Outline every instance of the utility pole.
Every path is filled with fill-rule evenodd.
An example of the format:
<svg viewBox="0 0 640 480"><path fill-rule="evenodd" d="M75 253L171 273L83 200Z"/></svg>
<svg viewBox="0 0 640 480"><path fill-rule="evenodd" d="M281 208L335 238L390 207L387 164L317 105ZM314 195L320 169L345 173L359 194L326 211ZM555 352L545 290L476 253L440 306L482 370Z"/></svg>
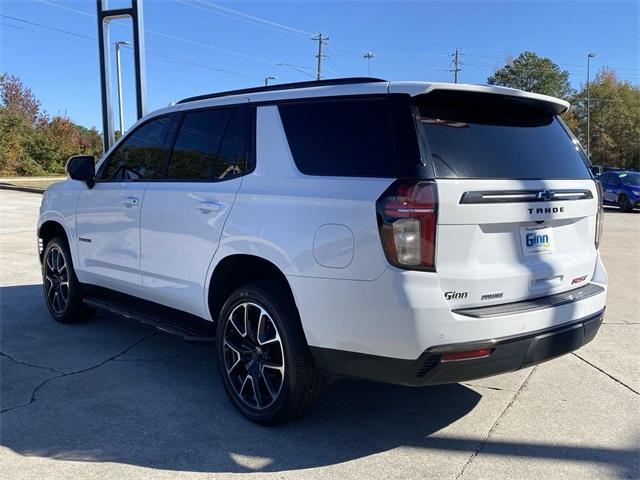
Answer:
<svg viewBox="0 0 640 480"><path fill-rule="evenodd" d="M321 78L322 59L324 56L322 53L322 45L331 39L328 37L323 37L322 32L318 32L317 36L310 38L313 40L318 42L318 52L316 56L317 60L317 75L316 79L319 81Z"/></svg>
<svg viewBox="0 0 640 480"><path fill-rule="evenodd" d="M274 76L266 76L264 79L264 85L265 87L269 85L269 80L275 80L278 78Z"/></svg>
<svg viewBox="0 0 640 480"><path fill-rule="evenodd" d="M122 84L120 52L121 46L126 45L130 45L130 42L126 41L118 41L115 43L116 51L116 59L117 81L118 106L119 112L119 126L120 136L123 136L124 132L124 116L123 105Z"/></svg>
<svg viewBox="0 0 640 480"><path fill-rule="evenodd" d="M364 54L364 58L367 60L368 66L368 76L371 77L371 61L374 57L374 54L371 52L369 51Z"/></svg>
<svg viewBox="0 0 640 480"><path fill-rule="evenodd" d="M462 65L462 62L460 58L463 54L459 52L458 48L456 48L455 53L451 54L453 67L450 71L454 73L454 83L458 83L458 74L461 70L460 66Z"/></svg>
<svg viewBox="0 0 640 480"><path fill-rule="evenodd" d="M587 150L586 148L587 157L589 157L590 151L590 92L589 88L590 82L590 59L595 57L595 53L588 53L587 58L587 81L586 85L587 99Z"/></svg>

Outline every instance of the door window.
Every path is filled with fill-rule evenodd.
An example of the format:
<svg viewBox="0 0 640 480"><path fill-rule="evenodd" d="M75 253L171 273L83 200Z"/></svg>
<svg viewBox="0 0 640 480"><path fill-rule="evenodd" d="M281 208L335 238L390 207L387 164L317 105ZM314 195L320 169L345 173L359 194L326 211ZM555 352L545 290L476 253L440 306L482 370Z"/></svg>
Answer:
<svg viewBox="0 0 640 480"><path fill-rule="evenodd" d="M232 108L219 108L186 112L178 133L169 164L167 180L196 181L219 181L235 177L246 172L246 128L247 122L246 107L236 107Z"/></svg>
<svg viewBox="0 0 640 480"><path fill-rule="evenodd" d="M167 152L166 141L166 134L170 121L168 115L150 121L139 127L124 140L107 160L105 166L97 177L103 181L128 181L158 179L163 179Z"/></svg>

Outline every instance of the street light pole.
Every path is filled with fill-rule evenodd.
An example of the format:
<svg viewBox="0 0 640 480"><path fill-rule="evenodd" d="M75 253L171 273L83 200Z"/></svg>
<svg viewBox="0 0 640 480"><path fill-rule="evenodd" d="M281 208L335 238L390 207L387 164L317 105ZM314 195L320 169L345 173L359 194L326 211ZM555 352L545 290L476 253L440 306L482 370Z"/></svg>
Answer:
<svg viewBox="0 0 640 480"><path fill-rule="evenodd" d="M371 61L374 57L374 54L371 52L369 51L364 54L364 58L367 60L368 64L368 76L371 77Z"/></svg>
<svg viewBox="0 0 640 480"><path fill-rule="evenodd" d="M275 80L278 78L274 76L268 76L264 78L264 83L265 87L268 86L269 82L269 80Z"/></svg>
<svg viewBox="0 0 640 480"><path fill-rule="evenodd" d="M590 59L595 57L595 53L588 53L587 58L587 81L586 85L587 97L587 147L586 151L588 158L590 154L590 88L589 90L590 82Z"/></svg>
<svg viewBox="0 0 640 480"><path fill-rule="evenodd" d="M119 110L119 122L120 136L124 135L124 120L123 101L122 90L121 69L120 50L122 45L130 45L130 42L126 41L118 41L115 43L116 51L116 59L117 81L118 106Z"/></svg>

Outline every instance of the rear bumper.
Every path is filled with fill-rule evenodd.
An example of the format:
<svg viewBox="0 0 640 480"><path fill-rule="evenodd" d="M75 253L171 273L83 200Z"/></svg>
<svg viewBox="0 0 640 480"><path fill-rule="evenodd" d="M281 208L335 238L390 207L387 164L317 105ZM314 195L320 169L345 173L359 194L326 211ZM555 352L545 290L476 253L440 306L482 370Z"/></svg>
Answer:
<svg viewBox="0 0 640 480"><path fill-rule="evenodd" d="M407 360L347 351L316 347L311 347L312 353L318 367L324 372L344 376L410 386L419 386L461 382L513 371L540 363L576 350L592 340L599 329L604 315L604 309L593 315L555 327L496 339L441 345L427 349L416 360ZM487 348L493 352L486 358L451 361L443 361L442 356L447 353L477 350Z"/></svg>

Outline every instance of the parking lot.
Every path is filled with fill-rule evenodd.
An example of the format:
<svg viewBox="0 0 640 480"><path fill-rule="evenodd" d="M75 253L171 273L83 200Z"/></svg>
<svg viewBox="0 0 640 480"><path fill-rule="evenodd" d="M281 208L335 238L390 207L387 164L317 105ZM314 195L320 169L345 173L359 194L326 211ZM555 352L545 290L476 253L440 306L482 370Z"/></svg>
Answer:
<svg viewBox="0 0 640 480"><path fill-rule="evenodd" d="M0 476L5 479L112 478L165 478L240 477L372 479L376 478L484 479L639 478L640 413L640 213L623 214L614 209L607 210L601 251L609 276L608 308L604 324L595 340L577 352L525 370L468 383L415 389L348 380L334 382L314 413L297 422L273 428L255 426L237 414L224 393L211 348L173 338L126 319L99 312L90 322L76 325L59 325L49 317L43 300L35 242L35 232L40 194L0 190Z"/></svg>

